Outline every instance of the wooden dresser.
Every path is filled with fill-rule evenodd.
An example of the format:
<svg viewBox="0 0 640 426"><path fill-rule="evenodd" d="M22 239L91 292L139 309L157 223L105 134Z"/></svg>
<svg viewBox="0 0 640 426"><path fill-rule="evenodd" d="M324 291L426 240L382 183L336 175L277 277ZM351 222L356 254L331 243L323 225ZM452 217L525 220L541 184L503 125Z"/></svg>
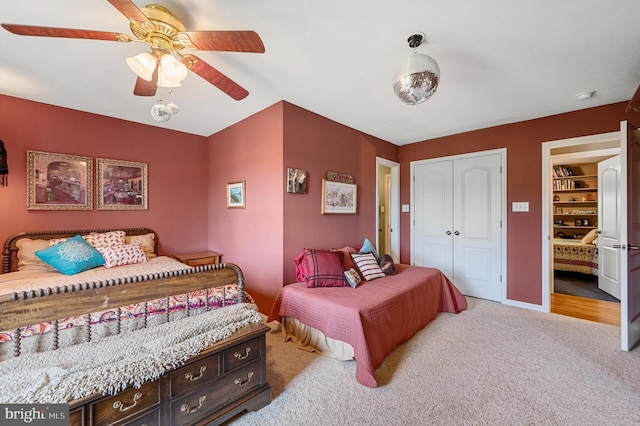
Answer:
<svg viewBox="0 0 640 426"><path fill-rule="evenodd" d="M190 253L175 255L176 259L190 266L196 266L212 264L217 264L221 262L222 254L217 252L208 251L206 252Z"/></svg>
<svg viewBox="0 0 640 426"><path fill-rule="evenodd" d="M158 380L143 384L139 389L129 388L113 396L96 396L74 401L70 404L70 425L148 425L163 425L169 426L219 424L245 410L256 411L271 402L271 387L266 381L266 347L265 334L270 330L265 324L251 324L237 331L233 336L220 342L186 362L183 366L167 373Z"/></svg>

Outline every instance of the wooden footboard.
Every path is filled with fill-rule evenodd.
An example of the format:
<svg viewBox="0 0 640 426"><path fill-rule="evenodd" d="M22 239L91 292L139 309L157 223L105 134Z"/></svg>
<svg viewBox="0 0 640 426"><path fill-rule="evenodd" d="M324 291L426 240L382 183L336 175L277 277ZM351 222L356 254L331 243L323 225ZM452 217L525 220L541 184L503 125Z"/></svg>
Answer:
<svg viewBox="0 0 640 426"><path fill-rule="evenodd" d="M189 270L176 271L169 273L133 277L125 280L116 280L84 283L25 292L14 293L0 296L0 330L6 330L47 321L51 321L72 316L101 311L108 309L187 293L208 288L234 284L238 285L240 302L244 302L244 280L241 269L233 263L221 263L223 264L199 266Z"/></svg>

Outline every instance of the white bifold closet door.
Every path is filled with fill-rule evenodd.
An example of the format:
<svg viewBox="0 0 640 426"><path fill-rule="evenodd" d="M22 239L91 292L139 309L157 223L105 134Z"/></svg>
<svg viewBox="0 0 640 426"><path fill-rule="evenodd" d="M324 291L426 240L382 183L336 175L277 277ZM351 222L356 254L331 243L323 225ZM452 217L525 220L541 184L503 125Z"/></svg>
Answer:
<svg viewBox="0 0 640 426"><path fill-rule="evenodd" d="M498 301L502 300L501 264L502 260L501 234L502 216L501 154L491 154L440 161L428 161L414 165L414 194L413 206L414 210L412 264L439 268L465 295Z"/></svg>

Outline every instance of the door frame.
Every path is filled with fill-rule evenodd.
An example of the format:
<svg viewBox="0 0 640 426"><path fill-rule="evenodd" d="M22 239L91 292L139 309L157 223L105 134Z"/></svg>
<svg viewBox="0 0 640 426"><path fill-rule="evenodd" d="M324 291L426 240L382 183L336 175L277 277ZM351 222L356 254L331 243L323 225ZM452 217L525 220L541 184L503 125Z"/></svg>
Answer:
<svg viewBox="0 0 640 426"><path fill-rule="evenodd" d="M376 201L375 205L376 211L375 215L376 219L376 246L380 251L378 229L380 229L379 216L379 208L380 202L379 195L380 191L379 184L381 176L379 176L379 166L384 166L390 168L391 172L390 189L390 197L389 201L391 217L391 223L390 256L398 263L400 259L400 163L376 156Z"/></svg>
<svg viewBox="0 0 640 426"><path fill-rule="evenodd" d="M507 277L507 254L508 250L507 243L507 194L506 190L507 186L507 148L499 148L483 151L479 151L456 155L411 161L410 164L410 201L412 206L415 198L414 190L415 168L418 165L453 160L499 154L501 171L500 175L501 207L501 234L500 238L501 250L501 255L500 259L501 265L500 271L501 281L501 299L497 302L510 304L507 298L507 290L508 286ZM410 242L411 256L410 263L414 265L414 257L415 249L414 245L415 239L415 224L414 209L410 207Z"/></svg>
<svg viewBox="0 0 640 426"><path fill-rule="evenodd" d="M552 229L551 198L552 194L551 187L551 150L557 148L589 144L594 144L594 150L599 143L609 143L614 140L620 141L621 133L618 131L605 133L544 142L542 142L542 149L542 245L542 311L547 312L551 311L550 301L552 290L553 275L552 260L553 253L551 249L552 241Z"/></svg>

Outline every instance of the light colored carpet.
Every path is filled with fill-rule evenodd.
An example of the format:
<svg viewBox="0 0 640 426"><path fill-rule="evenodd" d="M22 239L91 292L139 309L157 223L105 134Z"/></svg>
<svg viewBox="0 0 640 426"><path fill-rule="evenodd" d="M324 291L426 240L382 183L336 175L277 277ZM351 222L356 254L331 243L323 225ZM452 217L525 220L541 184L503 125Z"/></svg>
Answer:
<svg viewBox="0 0 640 426"><path fill-rule="evenodd" d="M483 300L469 298L469 309L459 314L440 314L434 321L389 355L375 374L380 384L376 389L362 386L355 380L355 363L339 361L297 349L294 343L284 343L281 333L273 331L267 335L267 378L273 388L272 403L257 412L243 414L231 421L233 425L565 425L640 425L640 350L626 352L620 351L620 328L557 315L530 311Z"/></svg>

